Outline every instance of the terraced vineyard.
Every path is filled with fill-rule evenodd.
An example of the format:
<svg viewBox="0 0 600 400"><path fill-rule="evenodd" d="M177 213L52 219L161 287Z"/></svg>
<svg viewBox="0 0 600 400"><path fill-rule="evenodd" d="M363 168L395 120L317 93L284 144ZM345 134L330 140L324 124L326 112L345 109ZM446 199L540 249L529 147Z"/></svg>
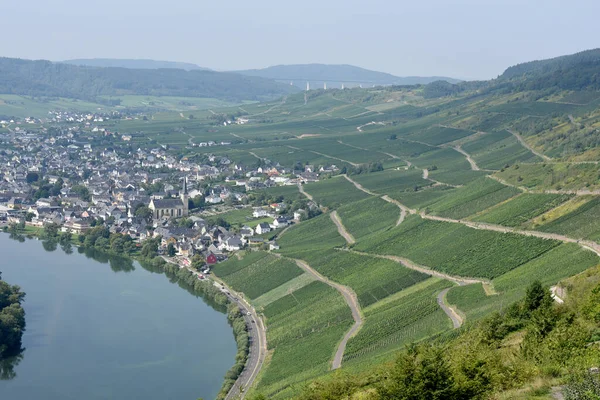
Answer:
<svg viewBox="0 0 600 400"><path fill-rule="evenodd" d="M264 312L269 329L267 335L269 349L273 350L273 355L260 379L258 388L266 394L285 398L293 391L298 389L291 385L327 372L330 360L341 337L352 323L351 312L335 290L320 282L314 282L285 296L265 307ZM288 360L295 360L291 364Z"/></svg>
<svg viewBox="0 0 600 400"><path fill-rule="evenodd" d="M462 148L474 158L480 168L496 170L500 170L507 165L513 165L520 162L537 162L542 160L520 144L514 136L508 132L504 131L492 132L481 135L474 139L463 144Z"/></svg>
<svg viewBox="0 0 600 400"><path fill-rule="evenodd" d="M400 210L396 206L378 198L372 197L340 207L338 213L349 232L357 239L395 226L400 214Z"/></svg>
<svg viewBox="0 0 600 400"><path fill-rule="evenodd" d="M569 195L545 194L530 194L524 193L506 202L491 208L482 213L475 216L472 220L514 227L522 225L534 218L556 207L573 197Z"/></svg>
<svg viewBox="0 0 600 400"><path fill-rule="evenodd" d="M379 358L390 359L389 352L393 352L403 346L416 340L432 336L450 328L450 322L438 305L436 299L437 294L445 288L453 286L448 281L439 281L422 287L418 290L405 296L398 297L391 301L374 306L365 311L366 323L360 332L349 342L345 357L345 361L361 363L365 359Z"/></svg>
<svg viewBox="0 0 600 400"><path fill-rule="evenodd" d="M305 185L304 190L313 196L318 203L327 207L336 208L343 204L348 204L355 201L364 199L369 196L355 188L352 184L342 177L340 176L331 179Z"/></svg>
<svg viewBox="0 0 600 400"><path fill-rule="evenodd" d="M249 254L237 263L235 258L218 265L218 267L215 271L227 284L236 290L242 292L251 299L254 299L269 291L274 289L283 284L302 274L302 270L296 266L294 262L276 257L267 253L259 252ZM255 253L262 257L253 256ZM252 258L249 260L244 260L248 257ZM231 262L233 265L227 265Z"/></svg>
<svg viewBox="0 0 600 400"><path fill-rule="evenodd" d="M513 234L472 229L459 224L436 221L424 220L417 216L411 216L400 226L376 236L370 236L355 246L359 250L370 253L400 256L442 272L453 275L493 279L543 254L560 243L556 241Z"/></svg>
<svg viewBox="0 0 600 400"><path fill-rule="evenodd" d="M449 303L457 306L470 319L480 318L494 311L500 311L525 294L526 287L534 281L539 280L545 285L552 285L564 278L577 274L600 263L600 258L595 254L574 244L563 244L552 249L543 255L528 262L515 269L492 280L494 286L499 295L493 296L487 296L481 285L472 285L454 288L449 291L447 298Z"/></svg>
<svg viewBox="0 0 600 400"><path fill-rule="evenodd" d="M235 180L267 180L267 174L256 171L257 165L275 169L295 184L248 191L242 203L258 205L284 201L288 208L280 213L289 216L299 207L323 214L295 224L276 240L280 250L244 252L214 266L214 273L246 297L266 320L269 355L256 384L249 392L281 400L293 396L331 369L342 354L342 369L362 373L368 368L393 359L407 344L450 334L453 328L482 319L520 299L535 279L549 286L599 264L600 258L576 240L600 241L600 199L598 134L600 116L596 91L565 91L514 93L463 90L439 97L424 96L428 87L387 87L369 89L313 90L273 102L240 106L250 119L246 125L208 126L199 120L181 122L181 130L168 129L172 116L160 116L148 123L148 138L213 166L230 160ZM247 211L234 211L225 215L235 226L259 222L246 220ZM232 142L228 144L184 149L188 140ZM134 121L122 124L141 131L145 125ZM319 182L305 172L309 169L319 174ZM197 113L208 121L211 113ZM232 110L212 110L229 114Z"/></svg>

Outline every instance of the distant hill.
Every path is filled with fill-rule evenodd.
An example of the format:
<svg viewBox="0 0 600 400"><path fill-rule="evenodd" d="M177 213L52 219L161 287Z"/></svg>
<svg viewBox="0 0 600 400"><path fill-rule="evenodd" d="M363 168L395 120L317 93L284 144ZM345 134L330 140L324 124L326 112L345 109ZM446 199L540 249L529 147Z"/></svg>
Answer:
<svg viewBox="0 0 600 400"><path fill-rule="evenodd" d="M498 79L499 83L510 82L512 90L550 90L554 89L571 90L600 90L600 49L593 49L569 55L519 64L508 68Z"/></svg>
<svg viewBox="0 0 600 400"><path fill-rule="evenodd" d="M63 97L90 100L96 99L100 96L133 95L176 96L212 98L230 101L255 100L268 100L297 91L298 89L260 77L252 77L231 73L200 70L187 71L178 69L145 69L109 68L78 66L41 60L36 61L8 58L0 58L0 93L39 96Z"/></svg>
<svg viewBox="0 0 600 400"><path fill-rule="evenodd" d="M366 69L350 65L305 64L297 65L279 65L261 69L256 69L236 71L235 72L245 75L267 78L287 83L291 82L300 87L304 87L307 81L314 85L326 83L328 86L339 87L342 83L346 86L371 85L404 85L425 84L440 80L444 80L453 83L461 82L460 80L444 77L399 77L386 73Z"/></svg>
<svg viewBox="0 0 600 400"><path fill-rule="evenodd" d="M195 70L210 70L207 68L201 67L192 63L165 61L160 61L145 59L126 59L94 58L92 59L75 59L62 61L62 63L80 66L103 67L128 68L131 69L160 69L164 68L181 69L188 71Z"/></svg>
<svg viewBox="0 0 600 400"><path fill-rule="evenodd" d="M440 81L429 83L424 90L424 96L428 98L442 97L456 95L462 92L477 90L479 95L484 95L490 93L516 93L530 91L540 91L545 93L541 97L563 90L578 91L600 91L600 49L593 49L569 55L562 56L550 59L533 61L515 65L508 68L498 78L487 81L478 81L460 82L456 84Z"/></svg>

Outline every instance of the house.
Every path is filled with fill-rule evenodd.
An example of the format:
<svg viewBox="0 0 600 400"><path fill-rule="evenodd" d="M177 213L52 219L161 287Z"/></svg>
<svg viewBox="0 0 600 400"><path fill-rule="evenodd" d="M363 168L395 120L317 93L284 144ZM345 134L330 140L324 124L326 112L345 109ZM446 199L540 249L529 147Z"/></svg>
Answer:
<svg viewBox="0 0 600 400"><path fill-rule="evenodd" d="M237 236L232 236L225 240L224 248L229 251L234 251L241 250L243 247L243 243L239 237Z"/></svg>
<svg viewBox="0 0 600 400"><path fill-rule="evenodd" d="M209 253L206 258L206 263L209 265L213 265L217 263L217 258L215 254L213 253Z"/></svg>
<svg viewBox="0 0 600 400"><path fill-rule="evenodd" d="M252 216L255 218L260 218L264 217L268 215L268 213L265 209L258 207L256 209L255 207Z"/></svg>
<svg viewBox="0 0 600 400"><path fill-rule="evenodd" d="M273 226L276 228L279 228L288 226L288 220L284 217L280 216L276 218L275 218L273 222Z"/></svg>
<svg viewBox="0 0 600 400"><path fill-rule="evenodd" d="M254 235L254 230L251 228L247 226L241 227L240 232L239 232L242 238L250 237Z"/></svg>
<svg viewBox="0 0 600 400"><path fill-rule="evenodd" d="M269 243L269 249L272 250L279 250L280 248L280 247L275 241Z"/></svg>
<svg viewBox="0 0 600 400"><path fill-rule="evenodd" d="M294 220L299 221L304 217L307 215L306 211L302 209L298 209L298 210L294 212L293 216Z"/></svg>
<svg viewBox="0 0 600 400"><path fill-rule="evenodd" d="M259 224L258 224L255 230L257 234L261 234L270 232L271 230L271 228L269 224L264 222Z"/></svg>

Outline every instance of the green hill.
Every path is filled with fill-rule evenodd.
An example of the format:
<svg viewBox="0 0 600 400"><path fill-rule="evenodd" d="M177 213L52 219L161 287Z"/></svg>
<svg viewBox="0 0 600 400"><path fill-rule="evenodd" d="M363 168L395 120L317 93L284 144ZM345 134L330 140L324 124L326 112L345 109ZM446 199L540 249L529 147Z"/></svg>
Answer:
<svg viewBox="0 0 600 400"><path fill-rule="evenodd" d="M92 100L100 96L135 95L170 96L213 98L232 101L253 100L265 100L279 97L293 92L298 89L259 77L250 77L237 74L198 70L189 71L174 69L141 69L89 67L55 63L43 60L35 61L7 58L0 58L0 93L37 96L59 97Z"/></svg>
<svg viewBox="0 0 600 400"><path fill-rule="evenodd" d="M304 64L297 65L281 65L273 66L262 69L245 70L236 72L244 75L255 76L272 79L284 82L292 82L300 87L304 87L307 81L313 84L321 84L326 83L331 87L340 87L342 83L346 86L370 85L408 85L425 84L436 81L441 80L453 83L461 82L460 80L446 77L399 77L387 73L369 70L351 65Z"/></svg>
<svg viewBox="0 0 600 400"><path fill-rule="evenodd" d="M210 70L207 68L201 67L192 63L165 61L161 61L146 59L121 59L99 58L94 58L90 59L75 59L62 61L62 63L80 66L103 67L125 68L134 69L161 69L165 68L189 70Z"/></svg>

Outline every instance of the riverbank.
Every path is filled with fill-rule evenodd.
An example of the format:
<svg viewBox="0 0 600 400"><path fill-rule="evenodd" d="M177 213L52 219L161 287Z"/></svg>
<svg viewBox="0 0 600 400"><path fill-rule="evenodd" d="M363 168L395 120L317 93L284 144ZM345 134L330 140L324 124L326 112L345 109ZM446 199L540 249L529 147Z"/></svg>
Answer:
<svg viewBox="0 0 600 400"><path fill-rule="evenodd" d="M229 290L216 286L213 280L207 279L199 279L199 274L190 268L163 257L158 256L150 257L143 257L144 251L137 250L132 253L124 254L92 246L87 246L79 241L75 234L65 245L59 237L47 238L42 229L35 231L9 232L14 239L36 238L41 240L45 250L49 251L56 250L59 244L64 252L68 254L72 252L71 248L75 247L87 256L95 259L97 255L103 254L107 260L114 258L129 260L126 264L133 268L133 260L138 261L144 269L165 274L172 281L176 280L178 284L192 294L201 297L219 311L226 314L230 325L232 327L238 350L235 359L235 363L225 375L223 385L216 399L234 398L230 394L243 391L254 379L260 368L255 367L261 365L264 358L259 357L263 352L258 349L253 352L252 359L248 364L248 356L250 352L251 342L248 330L259 320L256 314L249 304L238 304L230 294ZM264 347L266 348L266 340L258 336L256 343L265 343ZM46 246L50 242L54 246ZM127 268L119 268L119 270L127 270ZM259 324L262 328L262 320Z"/></svg>
<svg viewBox="0 0 600 400"><path fill-rule="evenodd" d="M246 363L231 386L228 390L224 398L226 400L238 399L242 400L247 393L247 389L251 387L259 373L265 361L267 350L267 344L265 324L254 308L241 294L234 291L223 281L214 275L212 278L205 278L204 281L211 282L210 286L217 289L223 295L227 298L230 304L234 304L242 310L242 314L248 334L249 344ZM162 258L168 263L172 265L176 265L180 270L186 270L195 276L200 276L200 274L187 265L178 261L163 256ZM227 384L227 380L222 388L225 389Z"/></svg>

